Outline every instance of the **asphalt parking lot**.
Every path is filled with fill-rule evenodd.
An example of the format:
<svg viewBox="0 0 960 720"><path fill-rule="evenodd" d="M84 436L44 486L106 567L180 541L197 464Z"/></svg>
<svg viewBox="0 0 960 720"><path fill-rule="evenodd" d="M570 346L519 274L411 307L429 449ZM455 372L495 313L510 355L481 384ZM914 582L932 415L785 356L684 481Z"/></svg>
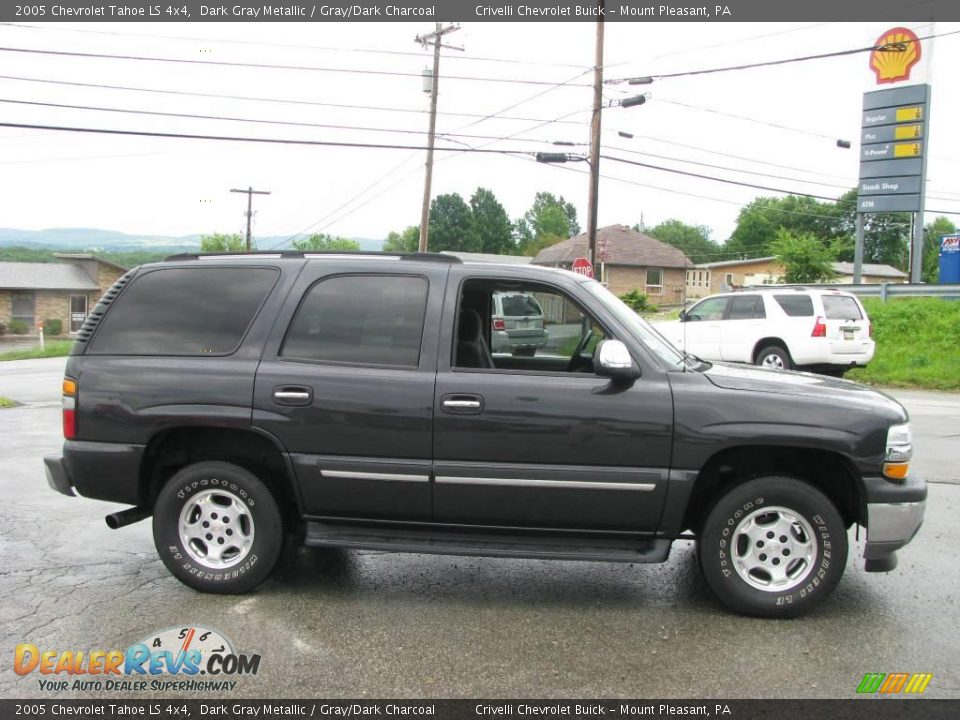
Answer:
<svg viewBox="0 0 960 720"><path fill-rule="evenodd" d="M195 625L219 629L239 649L262 654L259 674L239 679L231 697L685 697L850 697L865 672L933 672L926 696L960 698L960 565L956 556L960 490L960 395L892 391L913 415L917 468L931 483L926 522L916 540L900 554L900 566L893 574L866 574L856 559L863 542L852 542L850 566L837 591L812 615L793 621L752 620L731 615L712 600L696 569L692 543L678 543L668 563L644 566L289 549L275 578L245 597L202 595L186 588L170 576L154 552L149 521L112 532L102 518L118 506L55 494L45 483L41 457L60 448L59 388L63 359L0 363L0 394L25 404L0 414L0 697L44 697L35 674L21 678L11 669L15 645L26 642L57 650L122 649L160 629ZM54 697L151 697L151 693L67 691Z"/></svg>

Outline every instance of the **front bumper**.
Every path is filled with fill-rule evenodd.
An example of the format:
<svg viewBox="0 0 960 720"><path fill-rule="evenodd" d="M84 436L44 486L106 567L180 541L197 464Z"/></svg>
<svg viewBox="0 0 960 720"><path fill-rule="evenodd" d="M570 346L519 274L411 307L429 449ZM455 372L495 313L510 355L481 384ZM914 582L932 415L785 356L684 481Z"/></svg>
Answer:
<svg viewBox="0 0 960 720"><path fill-rule="evenodd" d="M926 483L915 475L910 475L903 484L892 483L883 478L870 478L866 479L867 499L867 539L864 552L867 571L890 571L896 567L896 551L908 544L915 536L922 524L925 511L927 491Z"/></svg>

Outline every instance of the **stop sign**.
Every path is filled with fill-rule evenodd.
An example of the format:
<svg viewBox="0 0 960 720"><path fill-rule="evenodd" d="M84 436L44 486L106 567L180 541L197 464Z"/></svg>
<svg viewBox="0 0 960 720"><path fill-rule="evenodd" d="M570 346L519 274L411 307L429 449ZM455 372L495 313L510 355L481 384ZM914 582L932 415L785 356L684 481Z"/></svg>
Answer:
<svg viewBox="0 0 960 720"><path fill-rule="evenodd" d="M594 278L593 266L587 258L583 257L580 257L575 259L572 265L572 271L590 278Z"/></svg>

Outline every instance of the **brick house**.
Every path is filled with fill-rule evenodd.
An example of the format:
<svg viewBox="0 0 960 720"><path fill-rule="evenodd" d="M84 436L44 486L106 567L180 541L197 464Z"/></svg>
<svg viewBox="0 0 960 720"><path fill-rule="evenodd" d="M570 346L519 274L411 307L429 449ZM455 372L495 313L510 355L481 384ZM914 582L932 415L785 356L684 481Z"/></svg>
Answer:
<svg viewBox="0 0 960 720"><path fill-rule="evenodd" d="M37 324L47 320L60 319L63 334L74 334L101 296L128 268L89 254L54 253L59 263L0 262L0 322L7 327L7 334L11 335L11 321L20 320L26 324L30 335L37 334Z"/></svg>
<svg viewBox="0 0 960 720"><path fill-rule="evenodd" d="M749 259L723 261L698 264L687 272L687 297L693 299L750 285L782 284L785 268L774 256ZM902 283L907 281L907 274L889 265L864 263L862 267L862 284L873 284L887 282ZM853 283L853 262L833 262L832 266L835 276L828 282L837 283Z"/></svg>
<svg viewBox="0 0 960 720"><path fill-rule="evenodd" d="M652 303L658 305L678 305L682 302L686 271L695 266L681 251L668 244L623 225L612 225L597 229L598 258L602 259L601 268L595 268L595 273L613 293L620 295L635 289L647 295ZM534 258L533 263L569 269L576 258L588 256L586 234L581 234L545 248Z"/></svg>

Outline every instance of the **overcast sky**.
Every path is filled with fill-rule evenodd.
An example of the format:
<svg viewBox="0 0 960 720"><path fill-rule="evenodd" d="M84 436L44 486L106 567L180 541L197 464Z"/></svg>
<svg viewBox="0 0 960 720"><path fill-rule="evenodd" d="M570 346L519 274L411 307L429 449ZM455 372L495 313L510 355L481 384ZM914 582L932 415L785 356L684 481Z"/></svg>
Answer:
<svg viewBox="0 0 960 720"><path fill-rule="evenodd" d="M250 185L273 194L255 198L255 235L288 235L307 230L376 239L420 221L424 151L291 146L76 134L0 127L0 226L17 228L94 227L147 235L240 232L244 223L245 197L228 191ZM0 79L0 99L425 132L429 99L418 75L431 59L414 41L415 34L433 30L433 23L334 24L330 23L82 24L0 27L0 46L411 73L415 76L200 66L138 61L4 53L3 76L394 109L381 110L187 96ZM835 197L857 183L861 99L869 78L867 53L769 68L663 80L645 87L607 86L612 101L643 91L651 95L644 106L603 111L605 154L756 184ZM460 134L438 140L438 146L480 146L528 151L551 150L553 140L585 144L569 151L587 153L593 55L595 27L592 23L492 23L465 23L447 38L466 52L444 51L441 76L547 81L558 86L441 78L439 104L441 113L437 131ZM660 74L870 46L889 23L719 24L617 22L606 25L606 78ZM718 241L728 238L740 207L764 192L603 160L599 225L645 222L648 227L670 218L709 226ZM586 165L547 166L525 157L438 152L432 194L457 192L467 198L478 185L492 189L513 218L521 216L541 189L573 200L585 225L587 189ZM168 118L1 103L6 122L223 135L422 145L426 135L197 119ZM960 34L937 39L932 58L932 105L927 208L960 212L960 98L956 73L960 63ZM937 33L957 31L960 24L940 23ZM850 151L836 148L839 137L854 142ZM675 159L693 160L718 167L683 164Z"/></svg>

